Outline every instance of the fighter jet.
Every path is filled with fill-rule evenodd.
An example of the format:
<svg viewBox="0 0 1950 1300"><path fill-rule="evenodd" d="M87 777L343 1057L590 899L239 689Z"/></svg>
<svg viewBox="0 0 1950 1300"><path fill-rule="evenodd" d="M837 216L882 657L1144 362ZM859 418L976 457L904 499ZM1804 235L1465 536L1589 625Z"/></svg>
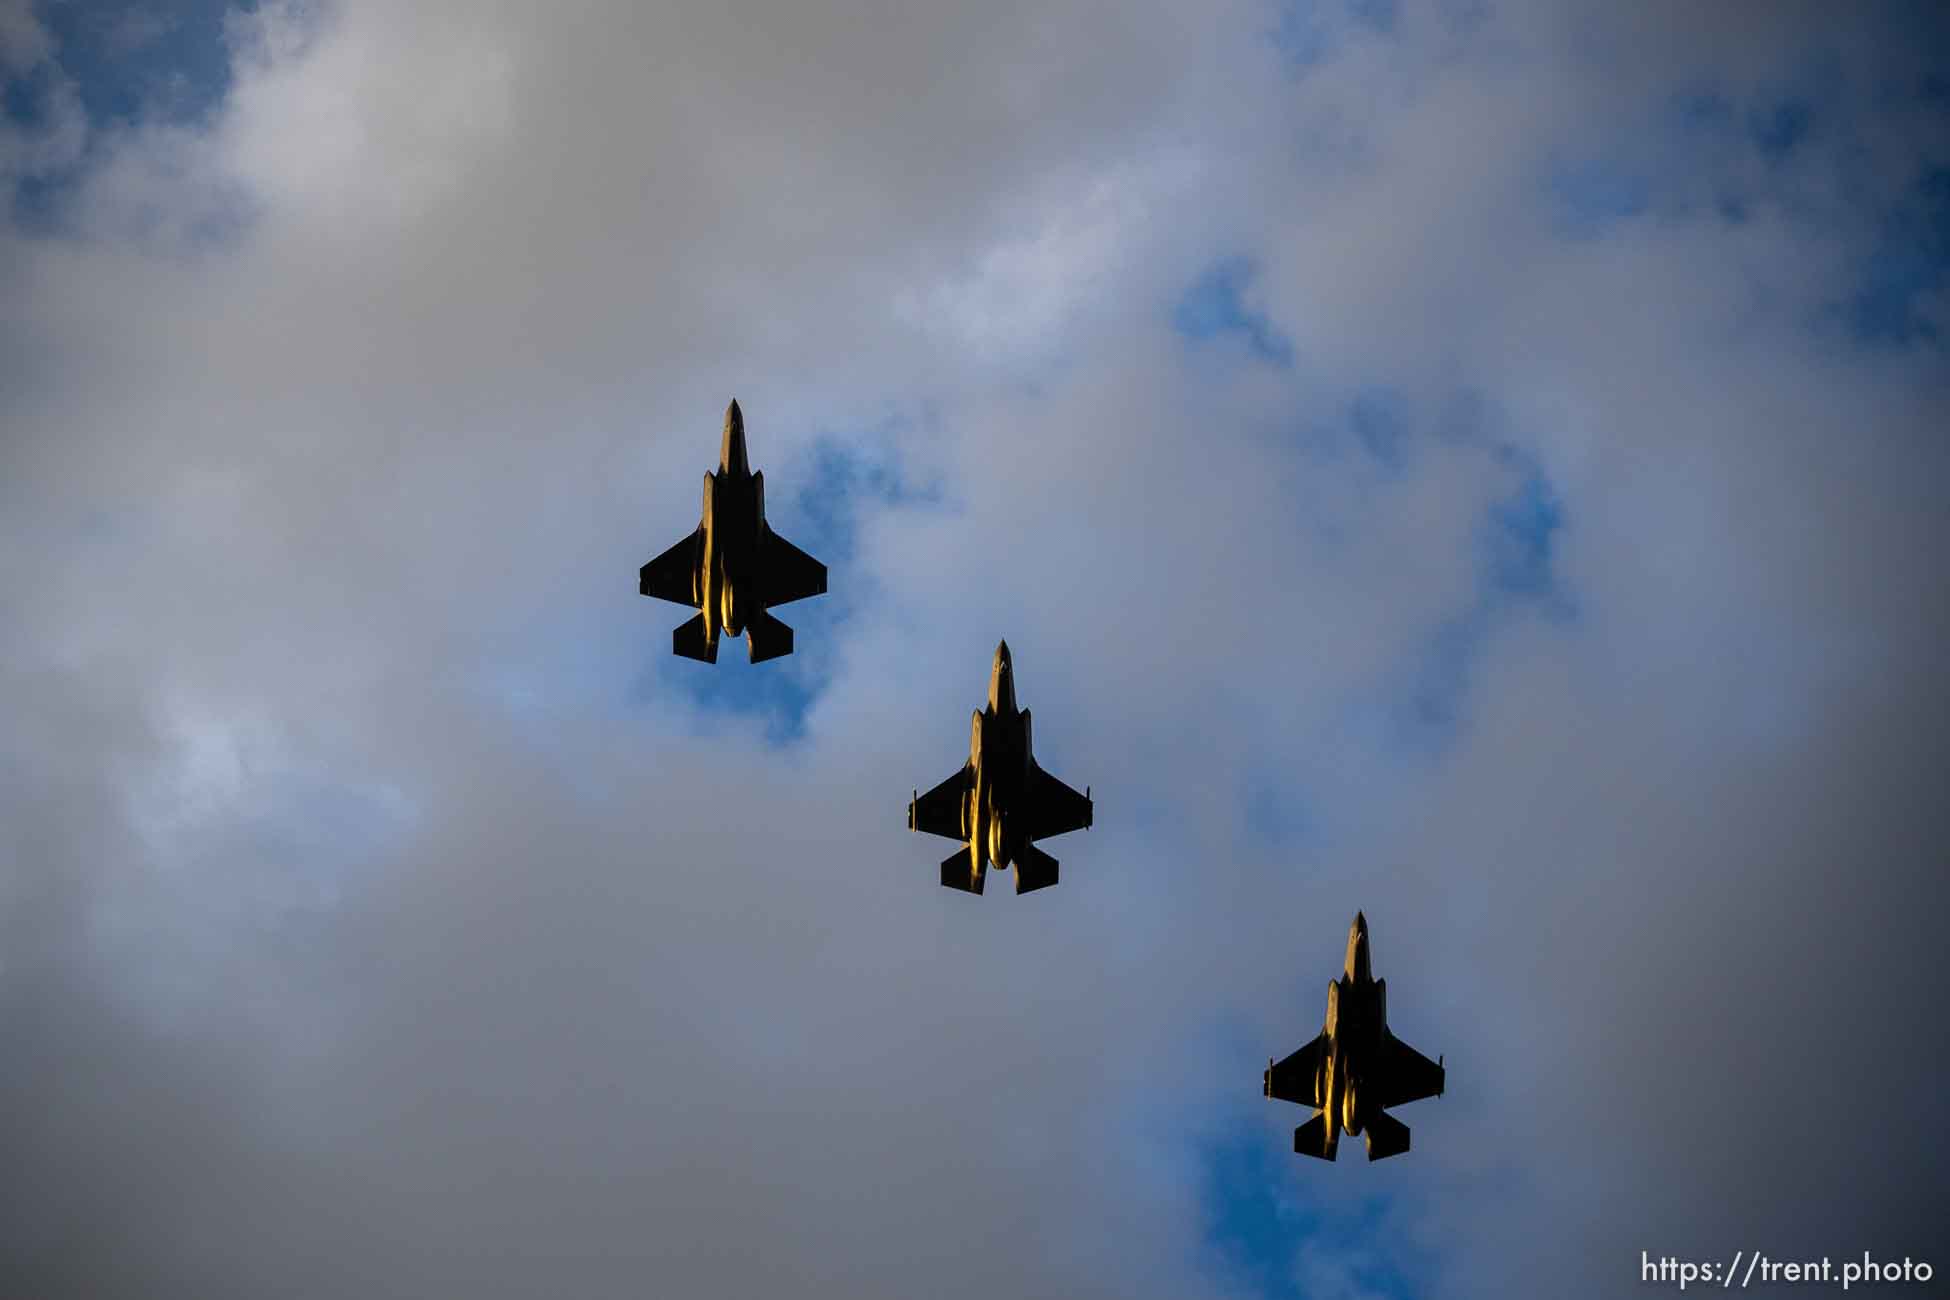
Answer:
<svg viewBox="0 0 1950 1300"><path fill-rule="evenodd" d="M1386 983L1372 978L1367 923L1358 911L1349 934L1344 977L1329 984L1324 1031L1313 1041L1276 1064L1270 1061L1263 1080L1264 1096L1317 1108L1321 1112L1295 1130L1295 1153L1335 1160L1339 1131L1365 1136L1370 1162L1408 1151L1410 1128L1383 1109L1442 1094L1446 1075L1440 1056L1434 1064L1392 1035L1386 1025Z"/></svg>
<svg viewBox="0 0 1950 1300"><path fill-rule="evenodd" d="M720 632L746 636L751 663L756 663L792 653L793 630L767 612L773 607L827 592L827 568L773 532L765 521L763 475L749 470L741 409L734 399L725 414L720 468L704 476L702 520L697 530L640 569L640 594L699 608L700 613L674 631L674 654L715 664Z"/></svg>
<svg viewBox="0 0 1950 1300"><path fill-rule="evenodd" d="M981 895L988 863L1000 869L1013 862L1018 895L1057 883L1059 862L1035 847L1032 841L1091 826L1093 806L1087 790L1081 794L1039 768L1032 754L1030 711L1016 707L1011 656L1005 641L995 652L987 708L974 713L968 763L925 795L916 792L908 811L909 829L965 841L966 846L941 862L941 885Z"/></svg>

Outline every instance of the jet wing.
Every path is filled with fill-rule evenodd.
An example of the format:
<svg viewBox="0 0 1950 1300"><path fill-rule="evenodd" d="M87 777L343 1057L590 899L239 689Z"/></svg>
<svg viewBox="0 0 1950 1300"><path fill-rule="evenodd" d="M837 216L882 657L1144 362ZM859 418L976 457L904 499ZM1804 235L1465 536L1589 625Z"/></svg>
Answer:
<svg viewBox="0 0 1950 1300"><path fill-rule="evenodd" d="M768 608L826 593L827 589L827 571L825 566L772 531L767 525L761 559L764 603Z"/></svg>
<svg viewBox="0 0 1950 1300"><path fill-rule="evenodd" d="M696 607L695 578L702 532L700 528L642 567L640 571L640 594Z"/></svg>
<svg viewBox="0 0 1950 1300"><path fill-rule="evenodd" d="M1326 1036L1322 1034L1267 1070L1264 1079L1264 1089L1266 1097L1293 1102L1317 1108L1323 1104L1316 1090L1322 1056L1326 1048Z"/></svg>
<svg viewBox="0 0 1950 1300"><path fill-rule="evenodd" d="M1040 839L1092 826L1093 817L1092 800L1036 766L1032 766L1030 779L1024 791L1029 839Z"/></svg>
<svg viewBox="0 0 1950 1300"><path fill-rule="evenodd" d="M966 839L968 834L964 821L965 798L971 774L968 765L926 793L915 798L910 805L908 819L909 829L956 839Z"/></svg>
<svg viewBox="0 0 1950 1300"><path fill-rule="evenodd" d="M1378 1103L1385 1108L1441 1094L1445 1084L1445 1071L1442 1065L1431 1061L1414 1049L1390 1034L1384 1046L1379 1078L1374 1081L1379 1090Z"/></svg>

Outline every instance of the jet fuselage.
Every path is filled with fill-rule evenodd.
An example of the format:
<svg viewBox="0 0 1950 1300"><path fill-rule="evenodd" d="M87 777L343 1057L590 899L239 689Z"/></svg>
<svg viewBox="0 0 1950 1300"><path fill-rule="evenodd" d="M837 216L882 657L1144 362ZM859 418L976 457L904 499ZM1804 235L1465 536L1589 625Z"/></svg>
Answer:
<svg viewBox="0 0 1950 1300"><path fill-rule="evenodd" d="M705 620L707 643L714 645L722 632L737 637L762 609L756 582L756 560L764 518L762 473L752 473L748 466L742 420L734 405L726 420L720 468L703 476L702 551L698 574L703 588L697 599Z"/></svg>
<svg viewBox="0 0 1950 1300"><path fill-rule="evenodd" d="M1375 1105L1362 1084L1369 1063L1380 1059L1386 1036L1386 985L1372 977L1365 918L1358 917L1351 931L1343 976L1329 984L1327 1010L1323 1030L1331 1047L1321 1057L1318 1093L1330 1143L1336 1140L1340 1130L1359 1137L1369 1120Z"/></svg>
<svg viewBox="0 0 1950 1300"><path fill-rule="evenodd" d="M972 868L979 872L987 862L1000 869L1017 859L1028 841L1014 824L1013 810L1022 806L1032 756L1030 713L1016 708L1011 659L1006 644L999 646L993 667L987 707L972 714L969 762L973 772L964 813Z"/></svg>

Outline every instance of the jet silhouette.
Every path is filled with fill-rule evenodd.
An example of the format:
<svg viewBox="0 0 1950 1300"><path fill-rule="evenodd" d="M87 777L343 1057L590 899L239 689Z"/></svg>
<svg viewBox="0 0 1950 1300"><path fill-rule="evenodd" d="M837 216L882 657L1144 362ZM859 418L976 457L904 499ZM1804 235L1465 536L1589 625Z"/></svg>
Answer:
<svg viewBox="0 0 1950 1300"><path fill-rule="evenodd" d="M770 530L764 515L763 474L749 471L741 410L733 399L725 415L720 467L704 477L702 521L694 532L640 569L640 594L699 608L700 613L674 631L673 646L676 655L715 663L720 632L745 636L753 664L792 653L793 630L768 612L773 607L827 592L827 568Z"/></svg>
<svg viewBox="0 0 1950 1300"><path fill-rule="evenodd" d="M908 811L909 829L965 841L966 847L941 862L941 885L981 895L987 864L999 869L1014 863L1017 894L1057 883L1058 861L1035 847L1032 841L1091 826L1093 805L1087 791L1081 794L1041 769L1033 759L1030 712L1016 707L1011 656L1005 641L995 651L987 708L974 713L968 763L925 795L916 792Z"/></svg>
<svg viewBox="0 0 1950 1300"><path fill-rule="evenodd" d="M1386 983L1372 977L1366 917L1358 911L1350 931L1343 978L1330 983L1324 1031L1312 1042L1264 1071L1264 1096L1316 1108L1321 1112L1295 1130L1295 1153L1335 1160L1339 1131L1365 1136L1371 1162L1408 1151L1410 1128L1383 1110L1444 1092L1445 1072L1440 1058L1434 1063L1392 1035L1386 1025Z"/></svg>

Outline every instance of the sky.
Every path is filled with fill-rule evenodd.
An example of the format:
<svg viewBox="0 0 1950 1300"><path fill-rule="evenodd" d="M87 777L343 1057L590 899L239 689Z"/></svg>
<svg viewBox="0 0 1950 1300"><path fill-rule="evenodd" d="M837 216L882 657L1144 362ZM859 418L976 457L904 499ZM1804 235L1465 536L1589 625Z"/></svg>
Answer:
<svg viewBox="0 0 1950 1300"><path fill-rule="evenodd" d="M1282 1298L1645 1296L1641 1256L1950 1260L1944 949L1950 518L1950 20L1936 4L1546 0L872 2L0 3L0 1168L0 1292L47 1297L688 1296ZM828 564L830 594L785 608L797 653L766 665L674 659L679 608L636 595L636 568L690 530L733 396L779 532ZM1004 637L1045 767L1096 797L1094 829L1047 842L1063 878L1033 898L940 889L941 842L905 830L905 800L954 771ZM1354 912L1365 911L1397 1034L1448 1065L1447 1095L1402 1108L1414 1149L1382 1163L1293 1156L1301 1110L1260 1096L1260 1070L1317 1034Z"/></svg>

